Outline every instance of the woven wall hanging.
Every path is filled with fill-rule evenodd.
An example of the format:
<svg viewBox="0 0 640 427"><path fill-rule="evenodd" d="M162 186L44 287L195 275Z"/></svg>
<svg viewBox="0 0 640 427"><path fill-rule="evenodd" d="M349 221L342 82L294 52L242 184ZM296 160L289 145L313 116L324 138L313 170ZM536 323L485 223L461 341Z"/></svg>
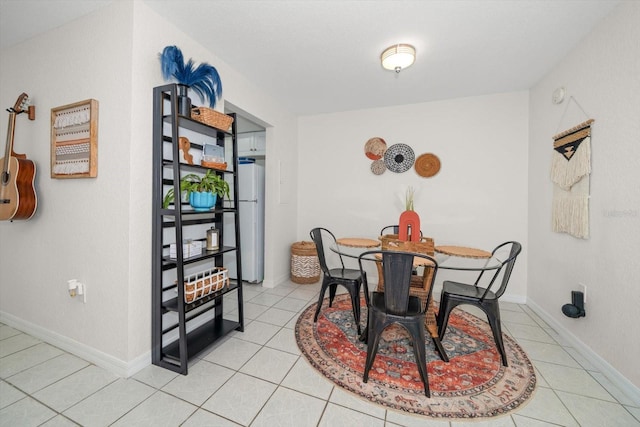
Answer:
<svg viewBox="0 0 640 427"><path fill-rule="evenodd" d="M365 154L369 159L373 160L377 160L383 157L387 147L385 140L379 137L373 137L368 140L365 144Z"/></svg>
<svg viewBox="0 0 640 427"><path fill-rule="evenodd" d="M416 159L414 167L416 172L419 176L427 178L435 176L439 172L441 165L439 158L434 154L430 153L426 153L421 155Z"/></svg>
<svg viewBox="0 0 640 427"><path fill-rule="evenodd" d="M552 207L552 228L554 232L567 233L575 237L585 239L589 238L589 220L588 213L589 187L589 177L591 170L590 153L591 125L595 120L590 119L578 125L554 136L554 150L552 155L551 178L554 184L554 189Z"/></svg>
<svg viewBox="0 0 640 427"><path fill-rule="evenodd" d="M384 153L384 161L386 168L392 172L399 173L407 172L414 164L415 156L413 149L409 145L398 143L390 146Z"/></svg>

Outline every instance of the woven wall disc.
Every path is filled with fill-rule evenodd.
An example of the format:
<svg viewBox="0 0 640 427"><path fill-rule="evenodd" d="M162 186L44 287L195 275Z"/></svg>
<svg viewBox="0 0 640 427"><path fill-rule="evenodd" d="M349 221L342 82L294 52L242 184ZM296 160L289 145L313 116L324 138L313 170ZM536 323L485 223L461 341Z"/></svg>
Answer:
<svg viewBox="0 0 640 427"><path fill-rule="evenodd" d="M381 159L372 162L371 166L371 170L373 174L377 175L381 175L385 172L386 168L384 161Z"/></svg>
<svg viewBox="0 0 640 427"><path fill-rule="evenodd" d="M441 165L439 158L435 155L431 153L421 154L416 160L415 163L415 168L416 172L419 176L426 177L431 177L435 175L439 172Z"/></svg>
<svg viewBox="0 0 640 427"><path fill-rule="evenodd" d="M415 155L411 147L405 144L394 144L388 148L384 155L384 161L387 168L391 171L397 173L401 173L405 172L413 166L415 159Z"/></svg>
<svg viewBox="0 0 640 427"><path fill-rule="evenodd" d="M377 137L373 137L366 142L365 147L365 154L368 158L372 160L376 160L381 159L387 149L386 142L381 138Z"/></svg>

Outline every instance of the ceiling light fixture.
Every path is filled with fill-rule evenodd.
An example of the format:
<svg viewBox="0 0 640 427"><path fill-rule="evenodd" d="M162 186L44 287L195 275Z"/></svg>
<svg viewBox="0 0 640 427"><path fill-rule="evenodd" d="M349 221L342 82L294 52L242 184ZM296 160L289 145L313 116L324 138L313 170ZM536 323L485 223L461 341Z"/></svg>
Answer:
<svg viewBox="0 0 640 427"><path fill-rule="evenodd" d="M415 48L411 45L407 44L396 44L384 50L380 57L383 68L394 71L397 73L413 64L415 60L416 52Z"/></svg>

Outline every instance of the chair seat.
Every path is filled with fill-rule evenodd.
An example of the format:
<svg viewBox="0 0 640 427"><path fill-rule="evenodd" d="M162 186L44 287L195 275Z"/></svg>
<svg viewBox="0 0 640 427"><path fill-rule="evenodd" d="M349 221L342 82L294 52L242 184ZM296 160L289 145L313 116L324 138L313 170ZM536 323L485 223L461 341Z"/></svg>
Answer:
<svg viewBox="0 0 640 427"><path fill-rule="evenodd" d="M420 299L418 297L410 296L409 301L407 312L407 316L415 316L421 313L423 309L423 306ZM384 292L370 292L370 300L372 308L377 310L384 311L385 309Z"/></svg>
<svg viewBox="0 0 640 427"><path fill-rule="evenodd" d="M471 285L463 283L452 281L444 281L442 291L450 294L454 294L458 296L463 297L470 298L476 300L482 297L485 291L485 288L478 287ZM493 291L489 290L485 296L484 300L492 300L497 299Z"/></svg>
<svg viewBox="0 0 640 427"><path fill-rule="evenodd" d="M360 280L361 274L360 270L352 269L345 269L338 268L334 269L330 269L329 272L332 279L340 279L352 281L356 280Z"/></svg>

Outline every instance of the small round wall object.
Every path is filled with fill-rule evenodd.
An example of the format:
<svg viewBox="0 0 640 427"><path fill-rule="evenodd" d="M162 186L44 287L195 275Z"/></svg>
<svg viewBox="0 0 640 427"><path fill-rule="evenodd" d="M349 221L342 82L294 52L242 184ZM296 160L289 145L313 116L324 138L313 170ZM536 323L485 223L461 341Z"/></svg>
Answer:
<svg viewBox="0 0 640 427"><path fill-rule="evenodd" d="M565 97L566 91L564 87L560 87L555 90L554 91L552 95L552 102L555 104L559 104L563 102Z"/></svg>

